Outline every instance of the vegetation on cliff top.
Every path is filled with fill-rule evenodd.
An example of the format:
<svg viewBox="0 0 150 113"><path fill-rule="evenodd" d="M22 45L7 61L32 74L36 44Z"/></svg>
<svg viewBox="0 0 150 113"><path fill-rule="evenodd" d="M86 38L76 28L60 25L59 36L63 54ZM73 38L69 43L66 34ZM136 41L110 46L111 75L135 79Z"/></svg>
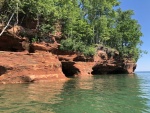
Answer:
<svg viewBox="0 0 150 113"><path fill-rule="evenodd" d="M28 21L34 20L35 28L38 32L35 36L37 38L42 38L48 36L44 34L54 34L60 32L62 37L60 49L72 51L81 52L88 56L90 55L94 55L95 49L95 45L100 44L116 49L122 57L127 57L132 58L137 61L142 51L141 52L140 46L143 42L139 39L142 35L141 31L140 26L136 20L132 18L133 12L132 10L122 11L119 6L120 2L117 0L58 0L0 0L0 13L1 11L0 19L0 23L6 25L10 18L13 13L14 15L9 25L14 25L18 24L24 27L28 27L25 22L31 23Z"/></svg>

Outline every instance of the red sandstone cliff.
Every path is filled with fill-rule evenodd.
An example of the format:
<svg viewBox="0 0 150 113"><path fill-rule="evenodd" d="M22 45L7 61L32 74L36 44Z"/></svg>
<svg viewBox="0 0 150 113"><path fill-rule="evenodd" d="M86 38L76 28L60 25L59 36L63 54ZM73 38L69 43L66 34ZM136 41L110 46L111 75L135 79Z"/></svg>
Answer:
<svg viewBox="0 0 150 113"><path fill-rule="evenodd" d="M85 76L95 74L132 74L134 71L136 67L136 64L133 62L127 59L123 59L119 58L119 54L117 52L113 57L109 58L108 57L107 53L101 50L98 50L95 56L91 58L86 58L83 56L78 56L77 54L73 53L61 52L57 52L58 57L59 59L62 63L62 67L63 71L66 75L67 76Z"/></svg>
<svg viewBox="0 0 150 113"><path fill-rule="evenodd" d="M29 43L29 39L26 37L22 37L18 35L21 30L25 30L23 28L17 26L17 27L13 28L14 32L12 34L12 28L8 30L0 37L0 83L21 83L32 82L45 81L60 80L64 80L68 78L66 77L85 76L90 76L93 74L103 74L124 73L129 74L133 73L136 67L135 63L127 59L121 59L119 58L119 54L117 53L112 57L108 57L108 56L105 51L99 50L97 50L97 54L93 57L91 58L87 58L82 55L78 55L77 53L60 51L58 48L59 44L57 42L51 43L42 42L38 43ZM30 30L31 34L35 32L31 31Z"/></svg>
<svg viewBox="0 0 150 113"><path fill-rule="evenodd" d="M66 78L62 71L61 66L62 68L61 63L58 59L56 55L52 55L51 53L40 53L28 54L25 52L5 52L1 51L0 54L0 83L18 83L31 82L42 81L61 80L66 79Z"/></svg>

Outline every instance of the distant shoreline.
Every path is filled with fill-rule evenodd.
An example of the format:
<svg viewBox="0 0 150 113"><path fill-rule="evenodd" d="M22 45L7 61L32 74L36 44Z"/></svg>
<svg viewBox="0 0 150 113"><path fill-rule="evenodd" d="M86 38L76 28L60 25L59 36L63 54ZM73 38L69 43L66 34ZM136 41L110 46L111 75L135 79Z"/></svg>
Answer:
<svg viewBox="0 0 150 113"><path fill-rule="evenodd" d="M135 73L150 73L150 71L135 71Z"/></svg>

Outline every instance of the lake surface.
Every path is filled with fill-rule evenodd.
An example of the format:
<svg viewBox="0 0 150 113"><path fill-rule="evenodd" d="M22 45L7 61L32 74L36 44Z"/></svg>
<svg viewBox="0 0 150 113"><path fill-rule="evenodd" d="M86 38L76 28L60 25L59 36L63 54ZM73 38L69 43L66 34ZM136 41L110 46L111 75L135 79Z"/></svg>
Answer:
<svg viewBox="0 0 150 113"><path fill-rule="evenodd" d="M0 85L0 113L150 113L150 72L138 72L134 75L96 75L92 77L82 78L76 78L65 82L45 83L21 84L14 84Z"/></svg>

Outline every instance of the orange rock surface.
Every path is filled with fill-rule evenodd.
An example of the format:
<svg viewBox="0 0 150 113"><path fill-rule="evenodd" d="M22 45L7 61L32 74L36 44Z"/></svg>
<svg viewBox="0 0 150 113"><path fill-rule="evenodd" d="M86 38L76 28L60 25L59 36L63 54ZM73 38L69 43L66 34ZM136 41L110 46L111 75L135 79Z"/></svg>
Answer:
<svg viewBox="0 0 150 113"><path fill-rule="evenodd" d="M66 78L62 71L61 64L56 55L51 55L53 54L44 52L42 53L37 53L29 54L25 52L7 52L1 51L0 54L0 83L20 83L31 82L42 81L61 80L66 79Z"/></svg>
<svg viewBox="0 0 150 113"><path fill-rule="evenodd" d="M83 77L90 76L93 74L124 74L129 74L133 73L136 67L135 63L129 59L123 59L119 57L119 53L115 51L114 56L110 57L106 51L102 50L97 50L96 55L93 57L86 57L80 53L62 51L58 49L60 45L57 41L51 42L51 37L44 39L37 43L31 43L30 38L23 36L19 35L20 32L24 30L22 27L16 26L12 29L12 28L7 30L7 32L4 32L2 36L0 36L0 83L22 83L33 82L48 81L52 81L56 80L58 81L62 80L66 80L71 77ZM34 35L33 31L30 35ZM16 32L11 32L14 31Z"/></svg>

